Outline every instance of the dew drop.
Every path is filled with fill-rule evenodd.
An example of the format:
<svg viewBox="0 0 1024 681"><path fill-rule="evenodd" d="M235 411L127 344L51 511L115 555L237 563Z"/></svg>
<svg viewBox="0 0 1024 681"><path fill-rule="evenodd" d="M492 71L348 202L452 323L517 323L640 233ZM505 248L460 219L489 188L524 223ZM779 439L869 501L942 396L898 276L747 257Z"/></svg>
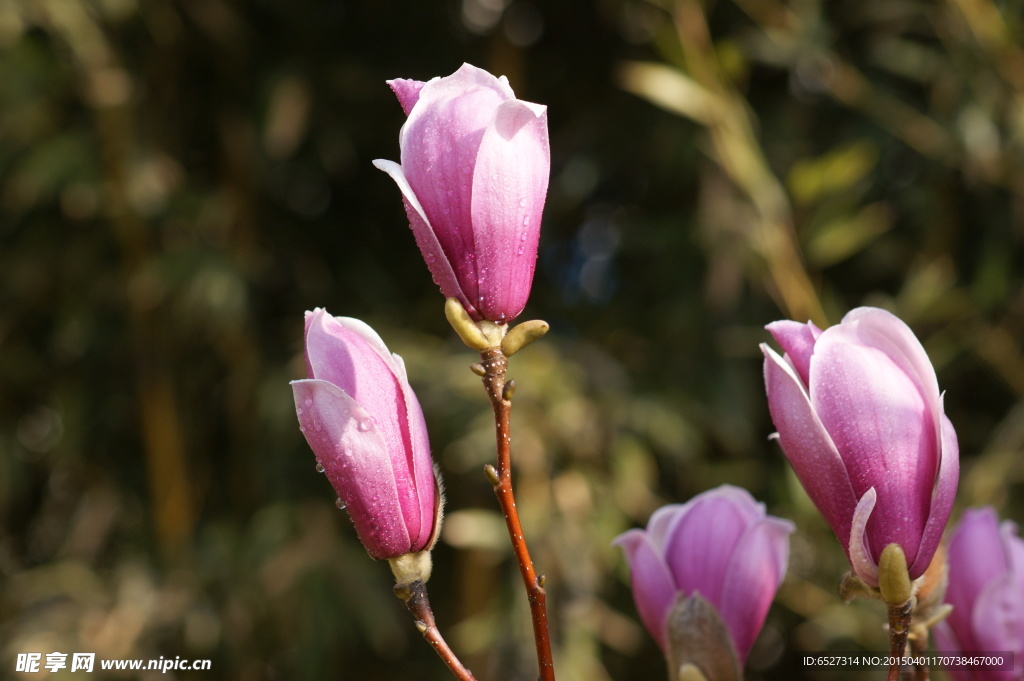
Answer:
<svg viewBox="0 0 1024 681"><path fill-rule="evenodd" d="M323 466L320 462L317 462L316 467L316 472L319 473L323 473L326 471L325 470Z"/></svg>
<svg viewBox="0 0 1024 681"><path fill-rule="evenodd" d="M312 399L307 397L304 401L304 405L307 407L311 407L312 405Z"/></svg>
<svg viewBox="0 0 1024 681"><path fill-rule="evenodd" d="M518 255L523 255L525 251L525 246L521 245L518 248Z"/></svg>
<svg viewBox="0 0 1024 681"><path fill-rule="evenodd" d="M525 198L521 198L519 202L519 206L525 208L527 205L527 201Z"/></svg>
<svg viewBox="0 0 1024 681"><path fill-rule="evenodd" d="M296 411L297 416L301 416L303 413L303 409L301 408L297 408Z"/></svg>
<svg viewBox="0 0 1024 681"><path fill-rule="evenodd" d="M335 502L335 505L338 509L343 510L346 508L346 505L340 497L338 497Z"/></svg>
<svg viewBox="0 0 1024 681"><path fill-rule="evenodd" d="M529 225L529 220L530 220L529 216L524 216L522 223L525 226Z"/></svg>
<svg viewBox="0 0 1024 681"><path fill-rule="evenodd" d="M358 430L362 432L370 431L373 425L373 422L371 418L367 417L367 418L360 420L357 425Z"/></svg>
<svg viewBox="0 0 1024 681"><path fill-rule="evenodd" d="M520 237L521 241L526 241L527 239L527 233L523 232Z"/></svg>

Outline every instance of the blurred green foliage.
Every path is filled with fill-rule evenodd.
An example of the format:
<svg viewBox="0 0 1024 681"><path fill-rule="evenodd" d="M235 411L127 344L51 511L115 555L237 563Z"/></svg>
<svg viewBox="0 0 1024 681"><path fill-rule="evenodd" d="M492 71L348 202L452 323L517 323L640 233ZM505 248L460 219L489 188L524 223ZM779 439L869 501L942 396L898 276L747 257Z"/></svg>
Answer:
<svg viewBox="0 0 1024 681"><path fill-rule="evenodd" d="M1018 0L868 1L478 0L345 2L336 0L2 0L0 10L0 664L6 677L18 652L93 651L103 658L211 658L213 671L177 674L179 679L446 679L447 675L391 593L388 568L368 560L297 430L288 381L302 376L302 312L317 306L368 321L407 362L448 484L448 518L430 586L439 625L481 680L535 678L526 604L482 467L493 455L491 416L478 380L465 368L475 359L445 326L442 301L412 243L394 184L370 166L372 158L397 158L402 112L383 81L446 75L466 61L508 76L520 97L550 106L552 178L533 296L525 314L552 322L550 336L511 360L518 387L513 428L519 506L539 571L547 574L560 680L663 678L663 661L634 615L623 558L608 543L657 508L725 482L746 486L775 513L797 521L790 572L748 665L748 678L831 679L835 674L797 667L793 651L885 649L881 609L871 604L842 605L835 592L844 556L772 443L760 372L764 323L783 317L836 322L847 309L867 303L892 309L916 330L935 363L960 440L963 468L959 506L993 503L1005 517L1023 519L1024 385L1024 56Z"/></svg>

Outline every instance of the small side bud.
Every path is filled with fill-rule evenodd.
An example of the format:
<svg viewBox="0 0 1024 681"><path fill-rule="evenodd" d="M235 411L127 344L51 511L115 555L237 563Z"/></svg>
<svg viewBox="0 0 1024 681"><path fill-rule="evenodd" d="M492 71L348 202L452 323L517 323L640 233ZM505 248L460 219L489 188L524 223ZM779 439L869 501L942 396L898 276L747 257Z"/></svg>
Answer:
<svg viewBox="0 0 1024 681"><path fill-rule="evenodd" d="M537 581L537 585L543 590L546 586L546 574L542 574L538 576Z"/></svg>
<svg viewBox="0 0 1024 681"><path fill-rule="evenodd" d="M476 375L482 377L486 375L486 369L482 363L474 363L469 366L470 370Z"/></svg>
<svg viewBox="0 0 1024 681"><path fill-rule="evenodd" d="M394 591L399 598L407 601L411 593L411 585L418 581L425 583L429 579L432 568L432 559L429 551L420 551L422 552L404 554L397 557L388 559L391 568L396 580Z"/></svg>
<svg viewBox="0 0 1024 681"><path fill-rule="evenodd" d="M526 346L545 335L550 328L547 322L540 320L531 320L522 323L510 329L501 342L501 347L503 354L507 357L511 356Z"/></svg>
<svg viewBox="0 0 1024 681"><path fill-rule="evenodd" d="M883 599L887 604L897 605L905 603L910 600L913 592L905 555L903 550L898 544L892 543L883 548L879 562L879 589Z"/></svg>
<svg viewBox="0 0 1024 681"><path fill-rule="evenodd" d="M502 399L506 401L511 400L515 393L516 385L514 380L510 379L505 384L502 391Z"/></svg>
<svg viewBox="0 0 1024 681"><path fill-rule="evenodd" d="M471 318L457 298L447 298L445 305L445 315L451 326L467 346L478 351L482 351L492 347L485 335Z"/></svg>
<svg viewBox="0 0 1024 681"><path fill-rule="evenodd" d="M489 463L484 466L484 472L485 476L488 480L493 486L498 486L500 483L500 479L497 471L495 467Z"/></svg>
<svg viewBox="0 0 1024 681"><path fill-rule="evenodd" d="M420 620L415 621L415 626L420 633L424 634L428 631L429 627L426 623Z"/></svg>
<svg viewBox="0 0 1024 681"><path fill-rule="evenodd" d="M860 597L878 600L879 596L876 590L869 586L858 576L853 571L847 571L842 577L838 589L839 595L844 603L850 603L856 598Z"/></svg>

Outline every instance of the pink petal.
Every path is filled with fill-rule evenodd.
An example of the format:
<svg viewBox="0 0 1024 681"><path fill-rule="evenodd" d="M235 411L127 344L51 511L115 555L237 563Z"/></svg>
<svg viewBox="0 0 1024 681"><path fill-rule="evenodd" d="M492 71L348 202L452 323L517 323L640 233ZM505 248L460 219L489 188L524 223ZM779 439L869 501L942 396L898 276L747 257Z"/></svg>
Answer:
<svg viewBox="0 0 1024 681"><path fill-rule="evenodd" d="M1017 587L1024 594L1024 541L1018 535L1018 528L1016 524L1007 520L1000 524L1000 533L1003 538L1004 546L1008 548L1010 570L1013 574L1016 581Z"/></svg>
<svg viewBox="0 0 1024 681"><path fill-rule="evenodd" d="M407 411L411 451L412 474L416 496L412 501L418 508L419 523L410 522L409 527L410 537L413 551L421 550L427 547L434 534L436 494L434 472L426 423L419 401L405 377L404 361L397 354L392 356L401 369L401 383ZM418 514L412 513L407 504L403 504L406 517L415 519Z"/></svg>
<svg viewBox="0 0 1024 681"><path fill-rule="evenodd" d="M313 316L306 335L306 356L315 378L331 383L347 393L370 417L383 438L390 456L399 498L411 528L419 528L422 524L418 495L415 487L412 439L409 427L409 409L404 386L404 366L400 369L377 334L365 323L351 318L333 317L324 312Z"/></svg>
<svg viewBox="0 0 1024 681"><path fill-rule="evenodd" d="M424 215L449 260L463 290L472 302L476 302L478 290L475 235L472 224L472 198L474 171L482 138L494 112L504 100L496 90L480 87L466 91L445 89L446 96L427 97L435 91L430 87L440 81L433 81L425 86L418 106L414 109L401 132L401 163L406 179L422 206Z"/></svg>
<svg viewBox="0 0 1024 681"><path fill-rule="evenodd" d="M932 496L929 515L921 540L917 558L910 567L910 576L914 580L926 571L940 542L953 506L958 485L959 469L958 442L952 423L943 413L940 420L941 426L941 446L939 467ZM942 406L940 397L940 414Z"/></svg>
<svg viewBox="0 0 1024 681"><path fill-rule="evenodd" d="M718 609L731 634L742 665L746 659L764 622L777 590L785 575L788 563L789 549L789 535L796 529L792 522L772 517L764 517L749 528L739 540L725 573L724 587Z"/></svg>
<svg viewBox="0 0 1024 681"><path fill-rule="evenodd" d="M784 453L808 495L829 524L845 549L849 543L850 524L857 502L844 464L831 438L812 408L805 388L793 367L765 344L760 347L765 356L764 373L770 411Z"/></svg>
<svg viewBox="0 0 1024 681"><path fill-rule="evenodd" d="M726 571L740 539L752 525L764 518L764 508L744 490L728 485L700 494L685 505L683 510L675 515L675 520L664 540L663 555L678 588L688 596L698 593L716 608L720 603Z"/></svg>
<svg viewBox="0 0 1024 681"><path fill-rule="evenodd" d="M877 561L873 556L866 532L869 521L876 505L877 497L875 489L871 487L860 499L855 510L851 524L849 544L847 548L848 556L855 573L868 585L874 587L878 587L878 566Z"/></svg>
<svg viewBox="0 0 1024 681"><path fill-rule="evenodd" d="M810 360L814 350L814 345L817 338L821 334L821 330L811 322L804 324L786 320L770 323L765 327L780 345L797 371L804 385L809 385L809 372Z"/></svg>
<svg viewBox="0 0 1024 681"><path fill-rule="evenodd" d="M515 95L504 76L496 77L486 70L464 63L457 71L447 77L436 77L427 82L421 95L426 106L432 105L434 101L447 99L473 89L488 89L494 91L503 99L514 99Z"/></svg>
<svg viewBox="0 0 1024 681"><path fill-rule="evenodd" d="M383 437L366 411L341 389L323 380L301 380L292 382L296 411L302 431L332 485L346 506L361 541L374 558L396 557L410 551L410 540L389 453Z"/></svg>
<svg viewBox="0 0 1024 681"><path fill-rule="evenodd" d="M548 185L550 161L546 107L510 99L498 106L480 142L473 175L471 216L478 258L478 298L473 301L487 320L502 321L516 317L523 309L530 292L535 264L543 209Z"/></svg>
<svg viewBox="0 0 1024 681"><path fill-rule="evenodd" d="M645 532L639 529L632 529L618 536L613 543L623 549L630 567L632 589L636 606L642 622L663 651L667 651L667 641L666 620L677 596L677 590L667 567L661 557L651 544Z"/></svg>
<svg viewBox="0 0 1024 681"><path fill-rule="evenodd" d="M855 329L840 324L825 330L816 343L810 370L810 397L812 405L843 459L854 492L859 495L874 487L879 499L867 533L873 556L877 559L885 545L896 543L902 547L910 564L914 562L929 513L939 460L936 419L938 414L924 400L918 387L890 355L874 347L860 343Z"/></svg>
<svg viewBox="0 0 1024 681"><path fill-rule="evenodd" d="M927 404L933 408L938 404L939 392L937 380L934 369L920 342L908 326L896 316L883 309L870 307L861 307L850 311L843 318L841 326L853 329L861 343L874 347L883 352L906 373L913 378Z"/></svg>
<svg viewBox="0 0 1024 681"><path fill-rule="evenodd" d="M419 99L421 91L425 84L424 82L407 79L395 79L386 81L393 91L398 99L404 113L408 116Z"/></svg>
<svg viewBox="0 0 1024 681"><path fill-rule="evenodd" d="M665 547L668 536L680 515L684 515L688 512L693 499L684 504L667 504L655 510L647 521L647 538L659 555L665 555Z"/></svg>
<svg viewBox="0 0 1024 681"><path fill-rule="evenodd" d="M1016 588L1013 575L1007 573L988 583L979 595L974 605L971 620L971 628L976 640L978 652L993 652L1006 651L1014 653L1015 671L1007 670L1003 671L987 670L987 677L994 680L1007 681L1015 681L1021 679L1021 671L1024 666L1021 659L1024 648L1024 594Z"/></svg>
<svg viewBox="0 0 1024 681"><path fill-rule="evenodd" d="M922 345L909 327L899 318L885 310L871 307L861 307L851 311L842 319L842 325L851 330L863 345L876 348L885 354L903 370L920 391L924 402L932 416L936 442L943 438L942 427L939 417L943 414L941 399L934 369Z"/></svg>
<svg viewBox="0 0 1024 681"><path fill-rule="evenodd" d="M949 578L945 600L955 608L948 621L957 638L969 650L978 650L970 624L972 608L984 587L1007 572L1008 558L1005 552L995 511L991 508L967 509L951 535L948 552Z"/></svg>
<svg viewBox="0 0 1024 681"><path fill-rule="evenodd" d="M475 319L481 319L479 313L462 290L457 277L416 196L409 185L401 166L391 161L378 159L373 161L374 166L390 175L401 190L407 215L415 241L422 254L435 283L440 287L442 293L446 298L453 297L460 299L468 313Z"/></svg>

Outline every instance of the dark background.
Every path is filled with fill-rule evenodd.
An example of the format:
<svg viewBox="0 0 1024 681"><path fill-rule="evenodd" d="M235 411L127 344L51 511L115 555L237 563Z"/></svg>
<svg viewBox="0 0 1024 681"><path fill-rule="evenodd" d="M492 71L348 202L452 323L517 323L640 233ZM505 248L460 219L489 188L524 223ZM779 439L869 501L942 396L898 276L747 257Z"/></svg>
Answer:
<svg viewBox="0 0 1024 681"><path fill-rule="evenodd" d="M288 380L302 377L302 314L315 306L368 321L407 363L448 485L448 515L429 587L441 630L481 680L535 678L527 608L483 466L493 455L492 417L478 380L465 368L476 358L445 325L441 298L414 246L394 183L369 162L398 158L398 131L405 117L384 80L448 75L466 61L508 77L519 98L549 105L551 182L532 297L523 317L549 320L553 331L510 363L518 388L513 419L518 499L538 570L547 574L559 680L664 679L664 662L635 615L623 558L609 541L658 508L726 482L743 486L797 526L788 575L747 666L747 679L881 678L882 671L806 670L796 664L798 651L886 649L879 603L841 604L835 592L845 557L773 444L761 377L763 324L785 317L831 324L858 304L888 307L915 329L936 367L948 412L959 433L963 470L957 508L992 503L1004 517L1021 518L1024 438L1024 255L1024 53L1020 46L1020 2L791 1L485 0L405 1L25 0L0 4L0 669L11 674L17 652L96 652L99 658L210 658L213 670L132 678L272 680L449 678L392 594L389 569L368 559L298 431Z"/></svg>

